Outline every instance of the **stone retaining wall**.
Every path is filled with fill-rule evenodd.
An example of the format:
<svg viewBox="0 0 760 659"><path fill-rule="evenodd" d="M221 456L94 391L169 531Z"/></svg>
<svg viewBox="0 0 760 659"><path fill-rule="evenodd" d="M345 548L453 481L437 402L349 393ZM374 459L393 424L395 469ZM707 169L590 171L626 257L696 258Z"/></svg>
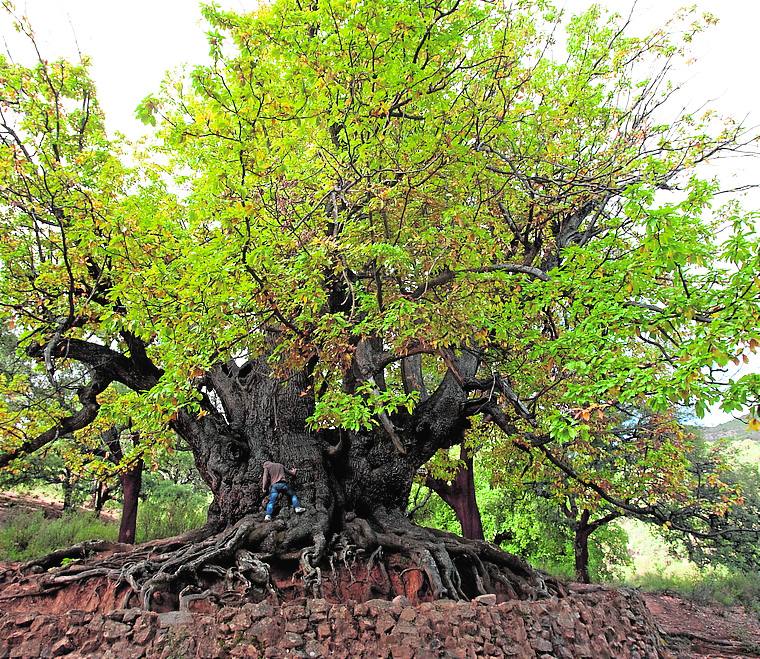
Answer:
<svg viewBox="0 0 760 659"><path fill-rule="evenodd" d="M472 658L476 657L634 659L665 656L654 624L640 596L633 591L590 588L576 590L569 597L531 602L517 601L497 604L491 595L472 602L441 601L412 605L402 596L393 601L373 600L362 603L334 604L322 599L276 607L266 602L223 608L211 614L185 612L155 613L137 609L117 610L105 615L74 611L58 616L16 612L0 613L0 657L22 658L43 657L97 657L106 659L216 657L380 657L396 659L446 657Z"/></svg>

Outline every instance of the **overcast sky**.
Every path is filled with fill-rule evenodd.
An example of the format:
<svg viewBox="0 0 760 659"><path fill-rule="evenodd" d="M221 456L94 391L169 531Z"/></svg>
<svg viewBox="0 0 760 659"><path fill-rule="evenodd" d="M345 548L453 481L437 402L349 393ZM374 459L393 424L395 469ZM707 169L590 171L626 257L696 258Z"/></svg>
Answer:
<svg viewBox="0 0 760 659"><path fill-rule="evenodd" d="M93 71L102 105L107 113L109 128L134 136L141 130L134 117L134 108L143 97L157 88L166 70L202 59L206 53L205 31L196 0L132 0L125 2L102 0L16 0L18 10L30 16L46 57L76 56L75 36L82 51L93 57ZM700 102L714 98L717 108L739 118L755 113L760 101L760 88L757 84L757 67L760 60L760 40L757 36L757 26L760 22L760 2L753 0L700 0L699 7L720 17L720 24L698 39L695 45L696 62L685 75L689 80L686 99ZM635 13L635 26L645 30L661 24L680 7L688 3L683 0L638 0ZM607 0L599 3L626 15L630 12L633 0ZM581 11L592 3L588 0L557 0L557 4L571 12ZM252 9L257 3L253 0L220 0L223 7L241 10ZM6 17L0 17L0 32L14 51L17 43Z"/></svg>
<svg viewBox="0 0 760 659"><path fill-rule="evenodd" d="M119 131L133 138L146 130L134 117L134 109L140 100L158 87L167 70L203 60L206 53L205 29L196 0L131 0L127 3L108 0L16 0L17 9L31 19L44 55L48 60L59 57L76 58L77 48L92 57L92 71L110 132ZM681 102L696 108L708 99L718 111L760 125L760 88L757 71L760 61L760 39L756 33L760 21L760 0L696 0L699 9L716 14L720 24L698 37L694 45L695 62L682 74L687 84ZM681 0L637 0L633 28L641 32L663 24L679 7L694 3ZM722 178L734 184L760 181L760 158L754 162L745 160L723 164ZM13 31L8 17L0 14L0 34L16 57L20 38ZM578 13L593 3L588 0L555 0L556 4L571 13ZM600 4L627 16L634 0L601 0ZM218 0L222 7L244 11L256 8L253 0ZM756 354L751 365L752 370L760 370L760 359ZM726 419L714 414L708 421L711 425ZM749 203L757 203L758 195L752 195Z"/></svg>

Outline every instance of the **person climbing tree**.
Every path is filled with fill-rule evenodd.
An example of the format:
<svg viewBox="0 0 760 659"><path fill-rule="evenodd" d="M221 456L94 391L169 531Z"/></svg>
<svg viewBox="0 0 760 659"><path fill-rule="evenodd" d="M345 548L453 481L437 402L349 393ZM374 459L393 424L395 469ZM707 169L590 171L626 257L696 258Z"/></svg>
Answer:
<svg viewBox="0 0 760 659"><path fill-rule="evenodd" d="M271 521L275 505L280 494L283 493L290 497L292 505L296 513L301 513L305 511L305 508L301 507L298 499L296 495L285 480L286 473L291 476L295 476L297 472L297 468L286 469L283 464L268 461L264 461L263 467L262 492L266 493L269 489L269 500L266 507L265 521Z"/></svg>

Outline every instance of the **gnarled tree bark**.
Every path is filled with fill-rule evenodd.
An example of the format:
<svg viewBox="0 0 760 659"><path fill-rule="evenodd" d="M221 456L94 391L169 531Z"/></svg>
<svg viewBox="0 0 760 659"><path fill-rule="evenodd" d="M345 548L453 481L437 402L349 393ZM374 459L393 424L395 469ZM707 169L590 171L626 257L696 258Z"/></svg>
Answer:
<svg viewBox="0 0 760 659"><path fill-rule="evenodd" d="M408 386L420 392L420 401L412 413L401 410L369 430L310 430L306 421L315 408L309 370L274 378L266 356L241 364L232 361L212 367L198 382L203 398L201 416L179 409L172 426L192 450L198 470L213 494L207 526L197 534L193 543L184 542L157 556L143 549L95 564L90 569L68 567L46 578L48 592L88 577L105 576L127 584L140 604L149 608L178 607L190 597L215 590L218 597L241 584L263 596L276 588L283 598L305 593L336 598L390 597L402 593L416 600L446 597L462 600L493 591L504 598L536 598L561 589L560 585L544 579L524 562L480 540L469 540L413 525L404 515L414 475L439 449L461 444L468 422L468 389L462 385L474 377L480 361L477 353L464 350L457 355L449 351L447 372L429 396L414 359L404 368ZM264 460L280 462L298 469L292 484L307 512L296 516L289 506L282 506L271 523L263 520L261 483ZM369 342L356 351L363 356L354 369L358 381L369 377L382 386L372 369L382 370L387 356ZM129 368L147 368L133 362Z"/></svg>

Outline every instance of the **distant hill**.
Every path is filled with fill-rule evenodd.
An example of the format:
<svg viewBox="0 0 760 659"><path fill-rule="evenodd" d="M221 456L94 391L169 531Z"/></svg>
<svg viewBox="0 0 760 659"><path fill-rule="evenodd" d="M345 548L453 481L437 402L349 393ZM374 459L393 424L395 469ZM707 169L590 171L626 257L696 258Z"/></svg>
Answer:
<svg viewBox="0 0 760 659"><path fill-rule="evenodd" d="M716 441L722 439L727 439L733 441L749 440L755 442L760 442L760 431L756 431L750 430L746 422L739 420L732 420L725 423L711 427L692 427L691 429L708 441Z"/></svg>
<svg viewBox="0 0 760 659"><path fill-rule="evenodd" d="M760 431L750 430L747 424L741 420L733 420L713 427L700 427L692 426L688 429L710 442L725 440L729 442L732 461L736 464L760 465Z"/></svg>

